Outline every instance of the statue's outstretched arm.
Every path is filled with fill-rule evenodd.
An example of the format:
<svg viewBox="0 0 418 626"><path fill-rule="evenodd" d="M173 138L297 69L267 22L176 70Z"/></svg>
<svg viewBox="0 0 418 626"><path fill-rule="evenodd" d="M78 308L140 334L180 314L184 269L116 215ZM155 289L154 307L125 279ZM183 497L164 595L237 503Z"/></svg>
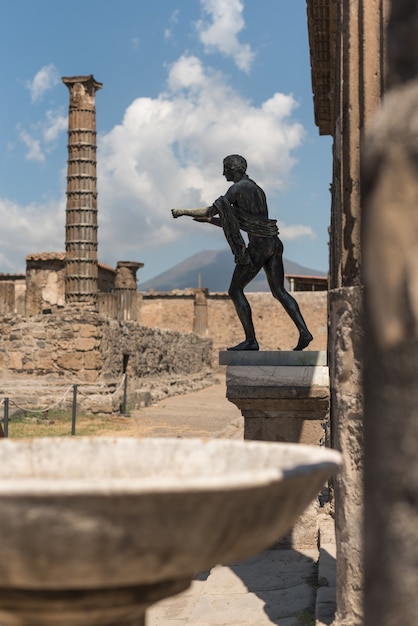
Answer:
<svg viewBox="0 0 418 626"><path fill-rule="evenodd" d="M193 217L194 221L202 222L206 222L216 226L222 227L222 223L220 218L215 216L213 217Z"/></svg>
<svg viewBox="0 0 418 626"><path fill-rule="evenodd" d="M199 219L200 218L209 218L212 211L212 207L203 207L205 208L183 209L172 209L172 214L173 218L177 218L181 216L188 216Z"/></svg>

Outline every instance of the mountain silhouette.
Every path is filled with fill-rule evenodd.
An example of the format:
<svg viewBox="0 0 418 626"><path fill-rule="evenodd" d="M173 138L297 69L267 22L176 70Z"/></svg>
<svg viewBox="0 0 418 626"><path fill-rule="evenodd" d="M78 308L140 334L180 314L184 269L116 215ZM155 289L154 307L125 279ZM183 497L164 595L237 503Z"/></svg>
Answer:
<svg viewBox="0 0 418 626"><path fill-rule="evenodd" d="M222 250L215 250L203 251L191 256L168 270L149 280L139 284L139 291L147 291L151 290L162 291L181 290L200 286L207 289L211 292L227 292L235 265L230 249ZM326 276L325 272L307 268L287 259L283 259L285 274L290 274L308 276ZM257 292L270 291L263 269L257 276L246 288L246 292Z"/></svg>

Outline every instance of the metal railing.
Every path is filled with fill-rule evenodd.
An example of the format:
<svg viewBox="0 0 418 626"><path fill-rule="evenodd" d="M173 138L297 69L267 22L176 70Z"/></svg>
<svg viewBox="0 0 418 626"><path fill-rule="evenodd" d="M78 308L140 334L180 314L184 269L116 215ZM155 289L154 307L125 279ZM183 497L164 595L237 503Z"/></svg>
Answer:
<svg viewBox="0 0 418 626"><path fill-rule="evenodd" d="M79 389L80 384L70 384L61 396L54 402L46 407L34 409L22 406L8 397L4 397L0 402L0 406L3 405L3 417L0 421L0 426L3 421L3 429L4 437L9 437L10 406L14 406L18 410L24 411L24 413L40 414L44 414L53 409L63 402L71 389L72 391L71 418L71 436L76 436L77 400L78 394L88 397L87 395ZM120 407L120 414L124 416L128 416L127 409L127 400L128 378L125 372L118 387L110 395L116 395L123 387L123 392L122 401Z"/></svg>

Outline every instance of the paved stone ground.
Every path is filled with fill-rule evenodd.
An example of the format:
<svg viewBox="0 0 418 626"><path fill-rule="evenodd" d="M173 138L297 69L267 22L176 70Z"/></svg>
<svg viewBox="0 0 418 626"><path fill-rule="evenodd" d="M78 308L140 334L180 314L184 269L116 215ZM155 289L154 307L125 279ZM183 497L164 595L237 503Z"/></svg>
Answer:
<svg viewBox="0 0 418 626"><path fill-rule="evenodd" d="M210 572L196 576L189 590L175 597L167 599L150 609L147 616L147 626L232 626L265 626L273 624L284 626L298 626L314 624L312 620L315 604L315 582L317 578L317 551L298 551L286 549L266 551L244 561L228 566L216 566Z"/></svg>
<svg viewBox="0 0 418 626"><path fill-rule="evenodd" d="M324 512L319 514L319 550L298 550L276 546L244 561L226 566L218 565L209 572L198 574L188 590L177 596L164 600L150 609L147 615L147 626L289 626L328 626L332 623L335 611L335 545L334 526L332 518ZM137 436L214 437L243 438L243 420L238 409L226 400L225 378L220 375L218 384L193 393L168 398L154 405L132 413L131 418Z"/></svg>
<svg viewBox="0 0 418 626"><path fill-rule="evenodd" d="M176 395L168 397L151 406L132 411L130 419L133 423L136 436L175 437L198 437L233 438L242 439L244 423L241 413L237 407L226 399L226 391L225 376L219 375L217 383L201 390L183 395Z"/></svg>

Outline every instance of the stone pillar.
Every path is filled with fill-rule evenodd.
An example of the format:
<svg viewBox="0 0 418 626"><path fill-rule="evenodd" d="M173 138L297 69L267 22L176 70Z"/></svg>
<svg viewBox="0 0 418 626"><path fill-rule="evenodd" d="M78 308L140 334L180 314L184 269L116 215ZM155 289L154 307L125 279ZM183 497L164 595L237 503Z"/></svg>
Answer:
<svg viewBox="0 0 418 626"><path fill-rule="evenodd" d="M385 42L382 36L386 17L386 0L367 2L363 0L343 0L337 4L336 73L334 80L334 148L330 242L329 351L331 398L331 434L333 447L341 451L344 457L344 469L335 479L337 556L337 605L336 626L360 626L363 622L363 434L362 369L362 316L361 255L360 235L361 231L360 209L361 205L360 189L361 147L365 133L380 103L384 88Z"/></svg>
<svg viewBox="0 0 418 626"><path fill-rule="evenodd" d="M200 336L207 336L208 332L208 313L207 300L208 290L200 288L195 290L194 309L193 328L193 332Z"/></svg>
<svg viewBox="0 0 418 626"><path fill-rule="evenodd" d="M68 87L70 94L68 136L67 204L66 211L66 277L65 288L66 302L73 302L95 304L97 299L98 281L97 249L98 245L96 156L96 119L95 96L96 91L102 88L102 84L97 82L92 75L86 76L62 77L64 84Z"/></svg>
<svg viewBox="0 0 418 626"><path fill-rule="evenodd" d="M359 286L335 289L330 292L330 324L332 329L329 359L331 384L331 446L343 452L344 462L343 470L334 477L336 538L337 542L337 619L335 625L360 626L362 622L363 588L363 420L362 367L362 291Z"/></svg>
<svg viewBox="0 0 418 626"><path fill-rule="evenodd" d="M418 7L416 0L393 0L388 33L388 73L390 90L386 93L382 109L377 116L366 142L363 177L363 269L365 288L365 362L364 383L365 407L365 626L416 626L418 619L418 279L418 173L417 162L418 128Z"/></svg>
<svg viewBox="0 0 418 626"><path fill-rule="evenodd" d="M138 314L137 289L137 281L136 272L145 265L143 263L124 261L119 261L116 268L115 291L117 298L117 311L118 319L123 320L130 320L137 321Z"/></svg>
<svg viewBox="0 0 418 626"><path fill-rule="evenodd" d="M15 288L15 284L12 282L6 282L0 281L0 315L7 315L15 313L15 305L16 299Z"/></svg>

